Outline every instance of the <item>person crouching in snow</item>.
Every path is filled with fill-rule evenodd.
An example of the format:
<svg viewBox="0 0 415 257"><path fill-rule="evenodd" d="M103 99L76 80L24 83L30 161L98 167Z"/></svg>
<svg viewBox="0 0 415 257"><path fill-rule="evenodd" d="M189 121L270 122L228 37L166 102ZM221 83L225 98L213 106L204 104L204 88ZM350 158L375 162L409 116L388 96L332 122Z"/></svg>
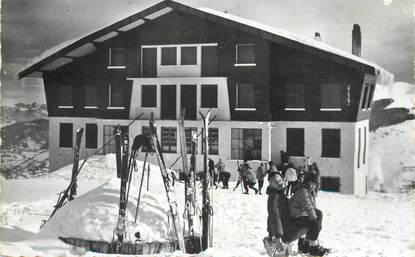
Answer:
<svg viewBox="0 0 415 257"><path fill-rule="evenodd" d="M327 254L330 250L319 245L318 240L319 235L322 228L322 212L316 208L315 199L315 189L319 182L319 176L314 173L306 173L304 181L297 186L294 190L294 193L292 197L289 201L289 211L291 222L299 226L306 227L308 230L305 239L300 238L298 244L298 250L303 253L307 253L316 256L321 256Z"/></svg>
<svg viewBox="0 0 415 257"><path fill-rule="evenodd" d="M268 255L273 257L280 256L286 256L286 246L283 242L282 239L284 232L284 228L283 224L285 224L287 219L283 213L288 211L287 199L284 193L284 183L282 178L279 173L274 173L269 175L268 179L269 181L269 185L267 188L266 193L268 194L267 209L268 213L267 224L268 237L264 238L263 242Z"/></svg>

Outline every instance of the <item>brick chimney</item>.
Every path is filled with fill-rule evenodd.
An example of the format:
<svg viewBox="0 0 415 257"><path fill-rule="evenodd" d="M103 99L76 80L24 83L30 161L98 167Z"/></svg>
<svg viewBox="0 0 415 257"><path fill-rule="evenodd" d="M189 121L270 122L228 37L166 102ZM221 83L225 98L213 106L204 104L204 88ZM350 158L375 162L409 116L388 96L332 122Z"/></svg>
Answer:
<svg viewBox="0 0 415 257"><path fill-rule="evenodd" d="M321 41L321 36L319 32L315 32L314 39L314 40L319 41Z"/></svg>
<svg viewBox="0 0 415 257"><path fill-rule="evenodd" d="M358 24L354 24L353 26L352 35L352 54L359 57L361 56L361 32L360 27Z"/></svg>

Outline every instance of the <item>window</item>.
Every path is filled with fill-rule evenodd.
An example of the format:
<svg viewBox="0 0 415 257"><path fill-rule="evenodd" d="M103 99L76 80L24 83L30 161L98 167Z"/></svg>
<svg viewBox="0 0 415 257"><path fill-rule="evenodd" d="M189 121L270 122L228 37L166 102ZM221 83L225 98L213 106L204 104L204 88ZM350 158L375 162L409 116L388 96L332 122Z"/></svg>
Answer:
<svg viewBox="0 0 415 257"><path fill-rule="evenodd" d="M288 155L293 156L304 156L304 129L302 128L287 128L286 130L287 136L286 147L287 151L286 151Z"/></svg>
<svg viewBox="0 0 415 257"><path fill-rule="evenodd" d="M97 85L91 84L87 84L85 87L85 108L88 109L88 108L92 109L96 109L98 105L98 90Z"/></svg>
<svg viewBox="0 0 415 257"><path fill-rule="evenodd" d="M90 148L94 149L97 148L97 133L98 127L97 129L97 124L86 124L85 141L85 148Z"/></svg>
<svg viewBox="0 0 415 257"><path fill-rule="evenodd" d="M374 83L373 85L372 83L369 87L368 98L366 102L366 108L369 109L371 105L374 93L375 87Z"/></svg>
<svg viewBox="0 0 415 257"><path fill-rule="evenodd" d="M196 65L197 63L197 47L193 46L191 47L181 47L181 65Z"/></svg>
<svg viewBox="0 0 415 257"><path fill-rule="evenodd" d="M235 66L239 66L238 65L242 66L246 65L247 66L255 66L255 45L253 44L237 44L236 47L236 62Z"/></svg>
<svg viewBox="0 0 415 257"><path fill-rule="evenodd" d="M59 138L59 147L73 147L73 124L71 123L60 123Z"/></svg>
<svg viewBox="0 0 415 257"><path fill-rule="evenodd" d="M218 99L217 92L217 85L201 85L201 107L204 108L217 108L217 97Z"/></svg>
<svg viewBox="0 0 415 257"><path fill-rule="evenodd" d="M209 128L208 131L208 151L209 155L218 155L219 138L218 137L218 128ZM202 140L202 154L204 153L204 149L203 142ZM202 134L203 132L203 127L202 129Z"/></svg>
<svg viewBox="0 0 415 257"><path fill-rule="evenodd" d="M60 84L58 90L58 100L59 108L72 108L73 106L72 98L72 94L73 86L70 84Z"/></svg>
<svg viewBox="0 0 415 257"><path fill-rule="evenodd" d="M116 127L117 126L111 125L105 125L103 126L104 132L103 134L104 138L104 142L103 140L104 146L104 154L112 153L116 153L116 143L114 137L114 131ZM128 126L120 126L122 133L127 134L128 134L129 130Z"/></svg>
<svg viewBox="0 0 415 257"><path fill-rule="evenodd" d="M286 86L286 110L305 110L304 98L305 96L305 89L303 84L299 83L287 83Z"/></svg>
<svg viewBox="0 0 415 257"><path fill-rule="evenodd" d="M108 109L124 109L126 104L125 101L125 97L124 93L126 89L127 88L123 87L122 83L118 82L112 82L109 86L109 98Z"/></svg>
<svg viewBox="0 0 415 257"><path fill-rule="evenodd" d="M321 86L321 110L341 110L341 85L338 83L323 83Z"/></svg>
<svg viewBox="0 0 415 257"><path fill-rule="evenodd" d="M156 85L142 85L141 104L142 102L141 107L157 107L157 89Z"/></svg>
<svg viewBox="0 0 415 257"><path fill-rule="evenodd" d="M161 65L177 65L177 48L175 47L162 47L161 50Z"/></svg>
<svg viewBox="0 0 415 257"><path fill-rule="evenodd" d="M340 157L341 145L341 134L340 129L322 129L322 157L329 157L338 158Z"/></svg>
<svg viewBox="0 0 415 257"><path fill-rule="evenodd" d="M185 128L185 135L187 151L188 154L191 154L191 149L192 135L192 131L195 131L197 134L197 128ZM197 152L197 144L196 146L196 154Z"/></svg>
<svg viewBox="0 0 415 257"><path fill-rule="evenodd" d="M366 109L367 107L367 101L370 85L367 83L364 84L362 99L361 108L362 109Z"/></svg>
<svg viewBox="0 0 415 257"><path fill-rule="evenodd" d="M255 110L256 105L255 98L255 85L253 84L239 83L237 84L236 85L236 108L239 109Z"/></svg>
<svg viewBox="0 0 415 257"><path fill-rule="evenodd" d="M340 177L333 177L321 176L321 190L325 191L334 192L340 192Z"/></svg>
<svg viewBox="0 0 415 257"><path fill-rule="evenodd" d="M161 147L163 152L166 153L177 153L177 128L173 127L162 127L161 130Z"/></svg>
<svg viewBox="0 0 415 257"><path fill-rule="evenodd" d="M261 129L251 129L231 128L231 158L241 160L262 160L262 133Z"/></svg>
<svg viewBox="0 0 415 257"><path fill-rule="evenodd" d="M123 48L110 48L109 51L109 63L108 68L125 68L125 49Z"/></svg>
<svg viewBox="0 0 415 257"><path fill-rule="evenodd" d="M366 160L366 152L367 136L367 130L365 125L364 129L363 142L364 146L363 144L363 164L365 164Z"/></svg>

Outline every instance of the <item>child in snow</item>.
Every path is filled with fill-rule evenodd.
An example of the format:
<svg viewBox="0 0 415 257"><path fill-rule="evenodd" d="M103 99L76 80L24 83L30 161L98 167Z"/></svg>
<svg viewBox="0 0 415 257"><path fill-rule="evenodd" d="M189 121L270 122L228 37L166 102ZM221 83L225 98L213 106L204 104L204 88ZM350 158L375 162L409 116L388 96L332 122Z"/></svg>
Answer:
<svg viewBox="0 0 415 257"><path fill-rule="evenodd" d="M294 168L293 164L291 163L288 164L288 168L286 171L284 179L284 183L286 186L286 188L285 193L288 198L291 198L293 193L293 188L297 182L297 172Z"/></svg>
<svg viewBox="0 0 415 257"><path fill-rule="evenodd" d="M291 222L299 226L306 227L308 230L305 239L300 239L298 243L298 250L302 252L317 256L322 256L329 252L329 249L321 247L318 242L318 237L322 227L322 212L316 208L315 199L315 189L318 183L319 176L317 174L308 172L305 176L303 182L298 185L294 190L294 193L292 197L289 201L289 211L291 219Z"/></svg>
<svg viewBox="0 0 415 257"><path fill-rule="evenodd" d="M287 207L288 209L287 199L284 193L284 185L282 177L277 173L273 173L268 176L269 184L266 193L268 194L267 209L268 213L267 224L268 237L265 237L263 241L267 252L269 256L286 256L286 245L282 241L284 230L283 224L287 222L284 212L288 212Z"/></svg>

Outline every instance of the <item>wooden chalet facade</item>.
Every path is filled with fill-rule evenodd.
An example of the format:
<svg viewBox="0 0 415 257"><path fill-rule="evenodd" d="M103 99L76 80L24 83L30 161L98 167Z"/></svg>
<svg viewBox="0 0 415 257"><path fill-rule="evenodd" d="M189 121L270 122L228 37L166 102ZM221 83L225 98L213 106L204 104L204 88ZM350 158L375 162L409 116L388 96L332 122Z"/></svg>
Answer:
<svg viewBox="0 0 415 257"><path fill-rule="evenodd" d="M181 108L186 107L186 127L201 131L202 124L199 119L198 111L205 112L211 108L216 116L209 131L209 156L216 161L220 158L225 162L228 171L236 178L236 160L279 161L281 150L287 151L294 163L302 166L305 156L309 156L321 166L322 181L329 189L332 182L340 182L338 191L359 194L365 192L368 168L368 121L371 103L377 78L383 71L376 66L360 58L313 40L277 30L239 17L204 8L196 8L172 1L166 0L109 26L68 44L51 54L43 57L20 73L19 78L41 72L43 77L50 122L50 169L53 170L71 162L75 130L84 126L85 134L81 153L82 157L97 151L112 135L113 125L126 126L140 114L145 114L129 127L125 127L131 139L136 135L148 132L148 119L151 112L155 113L157 130L168 163L172 163L178 155L177 120ZM114 152L114 144L103 146L102 154ZM202 158L198 158L198 164L201 169ZM181 168L179 163L173 168Z"/></svg>

